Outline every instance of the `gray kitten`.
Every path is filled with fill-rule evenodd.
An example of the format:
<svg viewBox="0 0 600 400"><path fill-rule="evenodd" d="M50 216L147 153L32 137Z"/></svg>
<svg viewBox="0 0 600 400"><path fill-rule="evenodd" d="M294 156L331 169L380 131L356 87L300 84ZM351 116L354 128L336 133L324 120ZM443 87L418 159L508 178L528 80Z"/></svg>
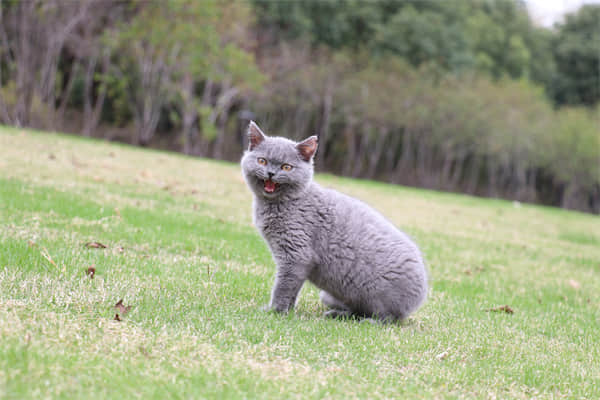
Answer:
<svg viewBox="0 0 600 400"><path fill-rule="evenodd" d="M244 177L254 196L254 223L269 246L277 266L277 271L269 308L279 312L286 312L294 306L303 283L308 280L321 289L320 299L330 309L326 314L330 316L348 316L352 315L390 320L404 319L418 308L425 300L428 288L427 275L419 249L409 238L378 213L362 202L333 190L323 188L313 181L313 157L317 149L317 137L313 136L299 143L280 137L267 137L255 123L251 122L248 128L249 147L241 161Z"/></svg>

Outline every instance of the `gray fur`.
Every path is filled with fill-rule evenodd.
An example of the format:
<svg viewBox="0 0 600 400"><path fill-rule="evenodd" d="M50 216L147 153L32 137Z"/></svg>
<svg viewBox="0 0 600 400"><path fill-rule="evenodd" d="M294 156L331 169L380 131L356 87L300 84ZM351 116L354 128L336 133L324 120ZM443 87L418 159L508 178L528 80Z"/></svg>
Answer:
<svg viewBox="0 0 600 400"><path fill-rule="evenodd" d="M277 266L277 271L269 308L279 312L286 312L294 306L303 283L307 280L322 289L320 299L330 310L327 315L336 316L355 315L390 320L404 319L418 308L425 300L428 288L427 275L419 249L408 236L396 228L382 216L363 202L319 185L313 181L313 157L316 150L316 136L299 143L280 137L266 137L252 121L248 129L250 144L241 161L244 177L254 196L254 223L269 246ZM265 182L269 178L278 185L274 193L266 193ZM284 163L294 167L289 171L281 170ZM260 165L258 158L264 158L268 164Z"/></svg>

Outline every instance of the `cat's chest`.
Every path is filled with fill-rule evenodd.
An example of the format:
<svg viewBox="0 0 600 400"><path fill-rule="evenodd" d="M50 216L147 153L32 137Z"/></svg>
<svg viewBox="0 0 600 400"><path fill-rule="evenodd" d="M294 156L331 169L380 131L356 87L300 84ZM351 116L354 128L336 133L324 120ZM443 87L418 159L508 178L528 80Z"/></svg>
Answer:
<svg viewBox="0 0 600 400"><path fill-rule="evenodd" d="M265 238L270 239L274 239L299 230L304 229L304 225L301 221L305 221L307 217L301 208L296 205L275 204L271 205L257 205L255 209L255 222L256 226Z"/></svg>

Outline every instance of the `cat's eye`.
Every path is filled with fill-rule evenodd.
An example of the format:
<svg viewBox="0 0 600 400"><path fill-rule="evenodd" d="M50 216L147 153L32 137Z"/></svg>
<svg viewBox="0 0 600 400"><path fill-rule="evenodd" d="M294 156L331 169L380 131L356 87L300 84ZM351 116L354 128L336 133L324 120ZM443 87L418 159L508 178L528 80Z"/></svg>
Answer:
<svg viewBox="0 0 600 400"><path fill-rule="evenodd" d="M261 157L257 159L257 162L261 165L267 165L267 160L264 158Z"/></svg>
<svg viewBox="0 0 600 400"><path fill-rule="evenodd" d="M282 170L287 171L293 170L292 169L293 167L291 165L287 164L283 164L281 167Z"/></svg>

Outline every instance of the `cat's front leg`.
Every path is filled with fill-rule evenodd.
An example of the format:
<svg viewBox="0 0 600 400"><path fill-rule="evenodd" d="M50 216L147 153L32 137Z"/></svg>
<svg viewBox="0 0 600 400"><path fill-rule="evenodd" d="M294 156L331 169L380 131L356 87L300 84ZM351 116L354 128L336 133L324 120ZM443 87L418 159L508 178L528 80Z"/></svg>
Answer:
<svg viewBox="0 0 600 400"><path fill-rule="evenodd" d="M278 266L277 273L273 289L269 306L269 309L279 312L285 313L294 308L299 292L306 279L306 274L303 268L286 264L284 265Z"/></svg>

